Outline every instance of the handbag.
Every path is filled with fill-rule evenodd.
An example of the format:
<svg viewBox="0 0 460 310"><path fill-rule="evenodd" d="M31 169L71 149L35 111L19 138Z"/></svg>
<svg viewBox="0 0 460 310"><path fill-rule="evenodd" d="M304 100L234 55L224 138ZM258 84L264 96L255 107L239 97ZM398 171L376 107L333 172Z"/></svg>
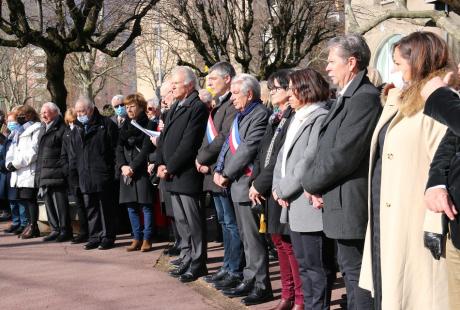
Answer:
<svg viewBox="0 0 460 310"><path fill-rule="evenodd" d="M424 245L431 253L434 259L439 260L444 252L444 248L445 244L444 239L444 235L436 233L430 232L426 232L425 230L424 235Z"/></svg>

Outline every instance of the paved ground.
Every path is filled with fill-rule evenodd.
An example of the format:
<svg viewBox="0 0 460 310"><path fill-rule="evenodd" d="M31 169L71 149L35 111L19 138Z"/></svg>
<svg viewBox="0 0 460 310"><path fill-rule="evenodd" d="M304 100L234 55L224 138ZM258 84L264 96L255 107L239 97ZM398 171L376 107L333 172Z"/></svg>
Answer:
<svg viewBox="0 0 460 310"><path fill-rule="evenodd" d="M83 250L81 245L72 245L68 243L42 243L41 238L22 240L2 232L0 236L0 309L22 310L27 309L112 309L197 309L201 310L212 309L247 309L236 299L230 299L225 297L202 280L189 284L183 284L167 275L167 258L161 254L167 243L154 243L154 251L146 253L136 252L127 253L124 248L130 243L130 235L120 236L115 249L104 251L97 250L87 251ZM221 244L209 243L209 271L213 272L219 267L223 252ZM279 299L280 291L280 277L276 262L271 262L270 270L275 296ZM333 293L333 309L340 309L340 297L344 292L343 285L339 280ZM251 309L272 309L279 301L275 300L269 303L251 307ZM7 223L1 223L0 232L7 227Z"/></svg>

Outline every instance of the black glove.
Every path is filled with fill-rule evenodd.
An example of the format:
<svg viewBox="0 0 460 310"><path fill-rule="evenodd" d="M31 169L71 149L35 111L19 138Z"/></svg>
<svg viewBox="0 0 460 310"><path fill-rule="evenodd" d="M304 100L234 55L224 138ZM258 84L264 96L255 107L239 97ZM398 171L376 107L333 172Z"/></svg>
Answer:
<svg viewBox="0 0 460 310"><path fill-rule="evenodd" d="M431 232L424 232L424 246L428 249L429 249L434 259L439 260L440 260L441 256L443 252L444 236L441 234L439 234Z"/></svg>
<svg viewBox="0 0 460 310"><path fill-rule="evenodd" d="M8 164L6 168L8 171L13 172L17 170L13 165L11 162L9 163Z"/></svg>

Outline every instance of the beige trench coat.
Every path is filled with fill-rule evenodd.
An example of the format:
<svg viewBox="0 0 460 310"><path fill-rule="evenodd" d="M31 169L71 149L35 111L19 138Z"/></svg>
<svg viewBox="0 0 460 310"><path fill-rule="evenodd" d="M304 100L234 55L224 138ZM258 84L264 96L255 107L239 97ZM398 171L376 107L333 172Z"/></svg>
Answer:
<svg viewBox="0 0 460 310"><path fill-rule="evenodd" d="M423 244L423 231L442 232L441 216L425 209L423 200L430 164L438 145L446 130L445 126L426 116L420 111L409 117L404 117L398 110L399 90L391 89L381 116L373 135L370 154L369 193L369 210L370 208L370 185L379 133L383 126L394 116L387 130L382 156L382 164L380 210L380 237L382 288L382 310L437 310L448 309L447 286L447 273L445 259L435 260ZM368 224L359 286L373 292L370 225Z"/></svg>

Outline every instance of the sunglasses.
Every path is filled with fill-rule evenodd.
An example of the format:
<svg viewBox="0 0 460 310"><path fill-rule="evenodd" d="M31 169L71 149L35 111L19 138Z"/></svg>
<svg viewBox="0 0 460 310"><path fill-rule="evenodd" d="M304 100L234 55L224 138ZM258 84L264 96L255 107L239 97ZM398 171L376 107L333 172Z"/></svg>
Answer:
<svg viewBox="0 0 460 310"><path fill-rule="evenodd" d="M152 107L147 107L147 110L149 111L153 111L156 110Z"/></svg>
<svg viewBox="0 0 460 310"><path fill-rule="evenodd" d="M126 105L122 103L117 105L116 106L115 104L114 109L118 109L119 107L123 107Z"/></svg>

